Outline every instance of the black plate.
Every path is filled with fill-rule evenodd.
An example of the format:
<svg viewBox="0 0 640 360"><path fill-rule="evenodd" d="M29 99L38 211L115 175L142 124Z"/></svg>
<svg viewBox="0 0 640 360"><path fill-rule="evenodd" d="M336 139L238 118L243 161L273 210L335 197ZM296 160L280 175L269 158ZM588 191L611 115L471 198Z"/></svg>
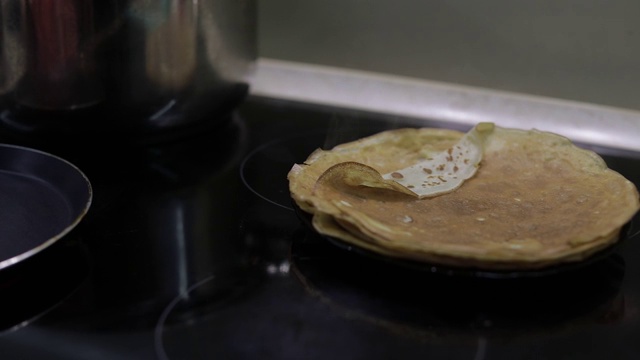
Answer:
<svg viewBox="0 0 640 360"><path fill-rule="evenodd" d="M294 210L301 221L309 230L336 246L348 252L405 268L436 274L451 276L497 279L533 278L553 275L581 269L587 266L592 265L610 256L626 237L635 235L632 230L632 220L621 229L620 237L617 242L581 261L560 264L537 269L515 269L491 270L472 267L458 267L404 259L386 256L344 241L334 237L318 233L312 225L312 215L304 211L292 200Z"/></svg>
<svg viewBox="0 0 640 360"><path fill-rule="evenodd" d="M92 190L89 180L77 167L65 160L51 154L33 149L14 145L0 144L0 270L13 265L43 250L62 238L76 226L88 211L92 198Z"/></svg>

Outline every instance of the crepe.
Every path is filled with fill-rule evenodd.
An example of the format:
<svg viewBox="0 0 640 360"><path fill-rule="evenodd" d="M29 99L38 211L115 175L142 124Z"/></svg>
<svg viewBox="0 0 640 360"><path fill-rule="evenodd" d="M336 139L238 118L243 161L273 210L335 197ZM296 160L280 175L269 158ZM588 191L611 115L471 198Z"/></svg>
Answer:
<svg viewBox="0 0 640 360"><path fill-rule="evenodd" d="M301 210L312 214L314 228L321 233L386 256L452 266L492 269L535 269L562 263L580 261L617 241L622 228L640 208L636 186L620 174L608 168L603 159L595 153L578 147L565 137L547 132L496 127L483 139L481 160L474 175L452 191L425 198L397 189L345 180L350 175L356 179L361 175L359 168L381 174L389 174L451 150L465 134L457 131L433 128L409 128L386 131L327 150L315 150L303 164L294 164L288 175L290 194Z"/></svg>

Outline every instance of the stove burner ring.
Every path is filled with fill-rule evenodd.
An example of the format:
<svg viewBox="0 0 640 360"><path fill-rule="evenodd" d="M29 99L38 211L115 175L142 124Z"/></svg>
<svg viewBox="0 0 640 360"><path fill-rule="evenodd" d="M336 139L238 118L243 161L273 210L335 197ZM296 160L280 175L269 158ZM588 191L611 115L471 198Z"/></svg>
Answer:
<svg viewBox="0 0 640 360"><path fill-rule="evenodd" d="M156 322L153 334L154 338L153 345L158 358L167 360L177 356L182 359L185 354L178 355L172 354L175 337L170 336L177 327L180 333L188 329L200 329L201 324L206 324L209 315L220 314L221 309L225 309L234 304L258 286L263 274L262 268L254 265L225 268L209 274L199 281L187 286L173 297L162 310ZM203 345L196 342L192 347L197 347Z"/></svg>
<svg viewBox="0 0 640 360"><path fill-rule="evenodd" d="M277 139L277 140L267 143L255 149L248 154L243 160L241 164L241 169L240 173L241 179L244 185L252 192L259 197L268 202L272 204L289 210L294 210L292 208L274 200L273 200L268 196L264 195L257 189L251 186L251 181L246 173L250 163L255 157L259 156L260 152L264 151L270 147L282 142L284 139Z"/></svg>
<svg viewBox="0 0 640 360"><path fill-rule="evenodd" d="M279 138L263 144L251 151L243 160L241 164L240 176L243 183L252 193L272 204L293 211L287 180L287 175L293 165L304 161L312 152L323 144L326 134L321 132L298 134L283 138Z"/></svg>
<svg viewBox="0 0 640 360"><path fill-rule="evenodd" d="M216 275L212 275L190 286L183 292L174 298L166 307L162 312L159 318L154 331L154 345L156 354L160 360L170 360L164 348L163 337L164 327L169 316L176 306L182 301L190 295L193 291L214 279Z"/></svg>

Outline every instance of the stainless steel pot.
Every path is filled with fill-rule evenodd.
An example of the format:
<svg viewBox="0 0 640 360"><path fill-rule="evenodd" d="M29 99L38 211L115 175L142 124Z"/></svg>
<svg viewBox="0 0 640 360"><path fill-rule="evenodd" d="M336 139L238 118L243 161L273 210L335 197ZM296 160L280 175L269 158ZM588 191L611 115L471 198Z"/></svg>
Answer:
<svg viewBox="0 0 640 360"><path fill-rule="evenodd" d="M0 2L0 121L4 127L27 133L50 130L90 131L103 130L133 133L150 133L173 130L199 122L215 122L226 117L220 115L234 108L248 94L248 85L256 55L256 0L16 0Z"/></svg>

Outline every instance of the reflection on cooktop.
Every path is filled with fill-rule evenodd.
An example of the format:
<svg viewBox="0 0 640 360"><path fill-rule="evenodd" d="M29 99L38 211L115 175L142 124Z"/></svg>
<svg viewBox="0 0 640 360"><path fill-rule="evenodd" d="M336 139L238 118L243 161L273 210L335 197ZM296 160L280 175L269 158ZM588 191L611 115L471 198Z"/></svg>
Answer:
<svg viewBox="0 0 640 360"><path fill-rule="evenodd" d="M348 252L329 243L315 233L308 232L304 235L293 240L291 252L292 269L310 293L319 297L337 311L347 316L387 328L392 331L422 338L436 338L443 333L464 337L513 338L524 335L547 334L582 325L616 321L622 318L623 304L619 292L626 268L623 259L615 254L589 266L572 271L535 278L515 279L495 279L458 277L413 270Z"/></svg>
<svg viewBox="0 0 640 360"><path fill-rule="evenodd" d="M288 257L291 232L281 230L296 228L297 220L291 216L291 211L267 202L260 202L246 208L241 216L241 226L240 236L236 241L243 245L247 258L252 260L247 266L218 271L192 284L172 300L159 317L154 333L156 353L160 359L168 359L199 358L199 354L211 353L215 347L219 347L218 356L225 358L233 357L234 348L243 345L232 343L225 348L222 344L240 337L250 331L247 327L247 321L255 321L255 326L265 326L272 315L267 312L250 316L251 311L261 310L248 310L247 305L256 302L262 307L272 307L277 309L286 307L286 295L278 299L277 291L269 290L274 283L289 279L289 266Z"/></svg>
<svg viewBox="0 0 640 360"><path fill-rule="evenodd" d="M155 323L157 316L174 296L183 292L193 282L213 274L229 276L229 281L251 263L242 243L237 241L235 221L244 209L236 192L242 185L237 182L238 167L247 146L244 120L237 117L225 128L191 137L187 143L177 142L143 147L136 154L120 164L110 163L115 167L90 167L89 174L104 173L97 178L106 182L96 184L96 192L121 191L121 195L100 206L87 221L91 225L88 236L99 267L95 275L105 281L96 294L103 303L105 321L113 323L124 313L132 311L140 318L138 326L147 327ZM105 265L118 258L120 266L110 268ZM120 176L127 173L136 173L131 178L123 180ZM110 222L98 221L98 216L109 218Z"/></svg>

